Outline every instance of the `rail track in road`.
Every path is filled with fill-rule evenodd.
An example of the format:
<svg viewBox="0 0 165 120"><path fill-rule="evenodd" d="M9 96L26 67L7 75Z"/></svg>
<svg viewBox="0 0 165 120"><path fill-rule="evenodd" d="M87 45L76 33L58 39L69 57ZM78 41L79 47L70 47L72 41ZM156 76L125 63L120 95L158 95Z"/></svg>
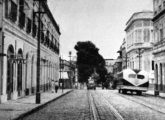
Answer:
<svg viewBox="0 0 165 120"><path fill-rule="evenodd" d="M155 111L161 113L161 114L165 114L165 110L160 110L164 108L162 107L161 106L150 103L149 103L146 101L142 99L141 99L137 96L132 96L126 95L115 93L115 94L120 96L126 99L141 105Z"/></svg>
<svg viewBox="0 0 165 120"><path fill-rule="evenodd" d="M102 100L102 104L103 104L107 107L110 112L111 113L112 113L116 120L124 120L124 119L117 110L118 109L115 109L111 103L109 102L111 101L106 100L108 99L103 96L98 95L100 96L99 97L100 99L98 100ZM88 93L89 101L91 102L89 102L91 106L91 108L93 115L94 120L100 120L103 119L99 116L101 116L98 106L96 102L96 99L94 99L94 94L93 96L91 92ZM95 93L96 95L96 92Z"/></svg>
<svg viewBox="0 0 165 120"><path fill-rule="evenodd" d="M90 110L92 113L93 120L98 120L99 118L98 111L96 107L96 105L94 101L94 99L91 94L91 93L88 92L88 101L90 106Z"/></svg>

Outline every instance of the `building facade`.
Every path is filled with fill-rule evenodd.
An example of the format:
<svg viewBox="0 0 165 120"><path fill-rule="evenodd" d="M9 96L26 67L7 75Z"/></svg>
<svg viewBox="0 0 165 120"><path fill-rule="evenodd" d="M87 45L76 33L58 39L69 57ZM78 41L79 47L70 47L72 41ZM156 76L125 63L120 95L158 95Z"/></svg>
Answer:
<svg viewBox="0 0 165 120"><path fill-rule="evenodd" d="M41 56L40 61L40 88L41 92L49 90L51 81L59 80L59 38L60 34L59 27L57 24L50 11L46 1L42 1L40 10L42 11L40 19L38 14L39 10L39 5L37 0L1 0L0 3L0 62L0 103L13 99L17 99L17 98L32 94L35 94L36 90L36 71L37 67L36 63L37 59L37 49L38 37L40 37L41 44L40 47ZM39 28L39 22L40 20L40 31Z"/></svg>
<svg viewBox="0 0 165 120"><path fill-rule="evenodd" d="M107 70L108 73L113 73L113 65L114 65L116 60L114 59L105 59L105 66Z"/></svg>
<svg viewBox="0 0 165 120"><path fill-rule="evenodd" d="M153 0L154 14L153 22L154 30L154 43L153 50L155 66L155 89L162 92L165 92L165 0Z"/></svg>
<svg viewBox="0 0 165 120"><path fill-rule="evenodd" d="M69 61L62 59L61 58L60 65L60 81L59 81L62 85L63 83L63 87L68 89L68 88L70 89L74 87L75 83L76 81L77 83L76 78L77 77L76 74L77 74L76 67L76 61Z"/></svg>
<svg viewBox="0 0 165 120"><path fill-rule="evenodd" d="M127 63L127 67L131 68L132 69L142 70L147 71L150 75L150 83L154 85L153 81L154 82L152 77L154 73L154 69L153 64L154 64L153 59L152 49L153 45L153 21L152 23L153 16L153 12L151 11L141 11L143 12L138 12L133 14L126 24L126 30L125 28L126 34L126 49Z"/></svg>

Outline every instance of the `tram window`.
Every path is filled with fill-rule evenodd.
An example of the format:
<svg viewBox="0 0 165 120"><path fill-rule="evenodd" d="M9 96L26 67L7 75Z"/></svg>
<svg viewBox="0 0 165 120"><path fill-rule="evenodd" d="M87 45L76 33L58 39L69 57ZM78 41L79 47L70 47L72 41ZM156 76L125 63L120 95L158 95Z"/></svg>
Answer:
<svg viewBox="0 0 165 120"><path fill-rule="evenodd" d="M144 76L142 75L137 75L137 78L140 79L144 79Z"/></svg>
<svg viewBox="0 0 165 120"><path fill-rule="evenodd" d="M136 74L129 74L129 78L136 78Z"/></svg>

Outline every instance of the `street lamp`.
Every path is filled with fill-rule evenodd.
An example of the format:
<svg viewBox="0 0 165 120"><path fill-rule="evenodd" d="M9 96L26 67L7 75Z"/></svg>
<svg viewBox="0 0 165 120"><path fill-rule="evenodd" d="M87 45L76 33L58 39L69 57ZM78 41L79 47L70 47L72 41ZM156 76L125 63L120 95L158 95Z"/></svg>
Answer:
<svg viewBox="0 0 165 120"><path fill-rule="evenodd" d="M138 48L138 51L135 52L139 55L136 56L139 58L139 71L141 67L141 59L143 51L143 49L142 48Z"/></svg>
<svg viewBox="0 0 165 120"><path fill-rule="evenodd" d="M72 87L71 73L71 59L72 55L71 57L72 53L70 50L69 52L70 64L70 83Z"/></svg>

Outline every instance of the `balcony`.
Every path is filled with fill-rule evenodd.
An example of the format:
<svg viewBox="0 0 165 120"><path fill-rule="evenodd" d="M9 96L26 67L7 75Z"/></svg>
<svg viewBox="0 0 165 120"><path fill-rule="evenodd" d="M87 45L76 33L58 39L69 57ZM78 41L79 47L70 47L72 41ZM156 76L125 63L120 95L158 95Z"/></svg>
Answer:
<svg viewBox="0 0 165 120"><path fill-rule="evenodd" d="M135 49L142 48L148 49L152 48L153 44L152 46L152 43L148 42L142 42L144 43L140 42L142 43L135 43L131 46L128 48L127 47L127 52L128 52Z"/></svg>
<svg viewBox="0 0 165 120"><path fill-rule="evenodd" d="M165 40L161 40L163 41L160 41L154 44L153 50L153 54L155 54L165 51Z"/></svg>

